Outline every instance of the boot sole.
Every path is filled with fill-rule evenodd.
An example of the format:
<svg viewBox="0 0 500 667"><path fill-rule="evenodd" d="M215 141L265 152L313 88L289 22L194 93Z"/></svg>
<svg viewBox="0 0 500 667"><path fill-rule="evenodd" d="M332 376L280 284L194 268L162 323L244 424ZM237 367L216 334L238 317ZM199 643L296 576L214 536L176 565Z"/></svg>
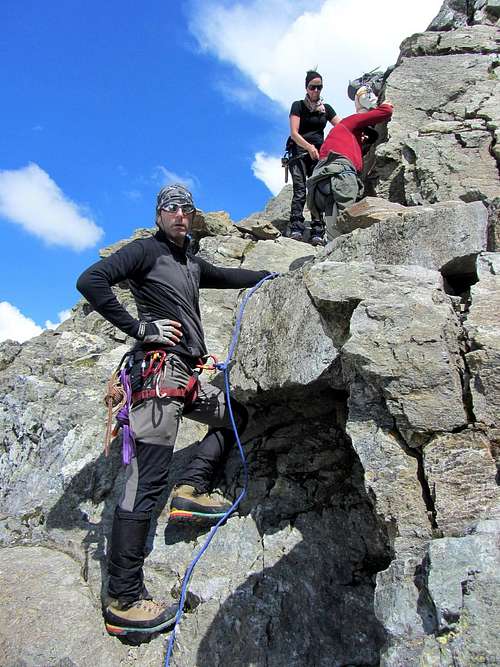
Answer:
<svg viewBox="0 0 500 667"><path fill-rule="evenodd" d="M134 635L148 635L160 632L175 625L175 616L173 618L163 622L151 628L142 628L123 626L118 626L105 622L105 626L108 633L112 636L122 637Z"/></svg>
<svg viewBox="0 0 500 667"><path fill-rule="evenodd" d="M190 511L185 510L171 509L169 516L169 521L173 520L174 521L208 522L216 522L226 515L224 513L208 514L200 512Z"/></svg>

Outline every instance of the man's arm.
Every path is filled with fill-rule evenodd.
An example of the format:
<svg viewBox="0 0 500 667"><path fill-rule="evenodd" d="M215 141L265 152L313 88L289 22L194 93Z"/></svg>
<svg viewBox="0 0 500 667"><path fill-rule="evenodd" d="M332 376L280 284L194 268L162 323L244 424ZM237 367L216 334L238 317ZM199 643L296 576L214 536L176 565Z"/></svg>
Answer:
<svg viewBox="0 0 500 667"><path fill-rule="evenodd" d="M265 277L272 275L268 270L256 271L238 268L228 268L218 267L213 265L199 257L194 257L194 261L196 261L200 267L201 271L200 276L200 288L245 288L252 287Z"/></svg>
<svg viewBox="0 0 500 667"><path fill-rule="evenodd" d="M361 113L357 113L347 117L340 122L347 127L351 131L363 128L370 125L374 125L390 119L393 112L393 106L389 103L383 103L377 108Z"/></svg>
<svg viewBox="0 0 500 667"><path fill-rule="evenodd" d="M133 318L119 302L112 291L111 286L127 279L140 269L144 261L145 255L143 244L136 241L127 245L108 257L97 262L82 273L77 282L77 288L98 313L125 333L136 338L139 331L140 323L137 319Z"/></svg>

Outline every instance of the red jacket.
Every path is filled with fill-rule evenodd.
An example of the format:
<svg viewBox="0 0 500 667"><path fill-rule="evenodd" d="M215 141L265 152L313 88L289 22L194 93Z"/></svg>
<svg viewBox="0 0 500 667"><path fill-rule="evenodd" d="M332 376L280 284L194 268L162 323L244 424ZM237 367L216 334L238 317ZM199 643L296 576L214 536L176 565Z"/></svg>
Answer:
<svg viewBox="0 0 500 667"><path fill-rule="evenodd" d="M363 163L361 144L361 139L362 129L367 126L376 124L390 119L393 111L391 105L385 103L374 109L366 112L354 114L345 118L331 130L321 147L319 154L320 159L326 158L330 152L335 152L349 159L353 164L357 171L362 171Z"/></svg>

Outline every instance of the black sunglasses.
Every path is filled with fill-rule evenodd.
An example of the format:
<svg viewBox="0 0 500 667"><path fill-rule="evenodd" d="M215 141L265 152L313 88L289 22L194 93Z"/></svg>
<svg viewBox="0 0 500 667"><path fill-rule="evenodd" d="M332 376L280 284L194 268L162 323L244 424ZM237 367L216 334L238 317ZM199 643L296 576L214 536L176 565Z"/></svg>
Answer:
<svg viewBox="0 0 500 667"><path fill-rule="evenodd" d="M321 84L317 84L319 85L308 85L308 90L314 91L315 90L321 91L323 89L323 85Z"/></svg>

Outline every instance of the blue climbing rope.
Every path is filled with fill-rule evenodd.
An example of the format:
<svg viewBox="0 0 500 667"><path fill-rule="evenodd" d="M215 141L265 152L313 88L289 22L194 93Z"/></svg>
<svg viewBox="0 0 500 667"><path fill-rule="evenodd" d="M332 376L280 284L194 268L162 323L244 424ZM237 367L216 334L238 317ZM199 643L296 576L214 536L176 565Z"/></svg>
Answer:
<svg viewBox="0 0 500 667"><path fill-rule="evenodd" d="M224 515L211 529L207 539L186 570L182 585L178 608L173 629L170 636L164 666L169 667L175 641L177 629L183 614L184 606L190 580L196 565L208 547L220 527L237 508L247 493L248 481L248 466L239 435L231 404L230 387L230 366L238 340L245 308L249 300L262 284L280 274L272 273L262 279L247 292L240 305L229 350L225 361L217 364L217 368L224 373L224 382L226 401L231 422L242 463L243 473L243 489L236 500Z"/></svg>

